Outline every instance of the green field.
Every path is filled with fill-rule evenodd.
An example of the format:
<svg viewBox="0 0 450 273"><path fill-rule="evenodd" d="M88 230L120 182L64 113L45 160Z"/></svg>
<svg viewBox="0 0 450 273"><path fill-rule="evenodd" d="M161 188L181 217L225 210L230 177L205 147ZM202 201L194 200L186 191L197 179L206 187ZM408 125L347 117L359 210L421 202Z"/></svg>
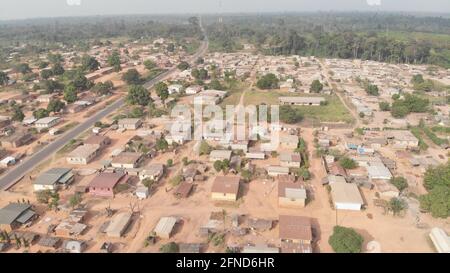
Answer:
<svg viewBox="0 0 450 273"><path fill-rule="evenodd" d="M328 104L324 106L294 106L295 108L300 110L300 111L306 119L317 120L321 122L345 122L349 123L353 122L353 118L336 95L322 95L327 99ZM281 96L319 96L314 94L289 93L273 90L271 91L247 91L244 98L245 105L258 105L264 103L268 105L278 105L278 98Z"/></svg>

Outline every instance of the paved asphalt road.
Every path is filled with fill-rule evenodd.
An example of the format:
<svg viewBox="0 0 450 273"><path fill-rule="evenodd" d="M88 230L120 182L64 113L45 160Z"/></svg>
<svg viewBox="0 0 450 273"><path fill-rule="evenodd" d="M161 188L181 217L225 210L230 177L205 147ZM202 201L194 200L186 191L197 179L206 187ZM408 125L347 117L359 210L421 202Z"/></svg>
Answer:
<svg viewBox="0 0 450 273"><path fill-rule="evenodd" d="M7 189L14 184L35 167L59 150L68 142L87 130L97 122L111 113L123 106L125 102L125 98L121 98L99 112L98 112L88 119L64 134L34 154L12 168L0 178L0 189ZM148 89L149 89L158 82L162 80L177 71L178 68L174 67L154 78L143 85ZM197 52L193 55L189 61L191 63L204 54L205 54L208 48L208 42L205 35L205 40ZM203 26L202 31L204 32Z"/></svg>

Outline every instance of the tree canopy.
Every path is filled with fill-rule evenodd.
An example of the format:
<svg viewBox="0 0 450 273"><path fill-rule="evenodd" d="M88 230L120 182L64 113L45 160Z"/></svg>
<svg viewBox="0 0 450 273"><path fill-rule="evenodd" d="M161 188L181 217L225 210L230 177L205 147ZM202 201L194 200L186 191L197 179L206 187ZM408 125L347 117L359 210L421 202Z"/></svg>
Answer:
<svg viewBox="0 0 450 273"><path fill-rule="evenodd" d="M145 106L149 104L152 100L148 91L141 85L130 85L128 90L127 99L128 104L137 105Z"/></svg>
<svg viewBox="0 0 450 273"><path fill-rule="evenodd" d="M263 89L274 89L278 88L279 80L274 73L270 73L263 76L258 80L256 84L258 88Z"/></svg>
<svg viewBox="0 0 450 273"><path fill-rule="evenodd" d="M438 167L428 169L425 174L424 179L424 187L427 189L428 193L424 195L420 196L420 205L422 209L431 213L432 216L438 218L447 218L450 214L450 162L446 163L448 164L438 166Z"/></svg>
<svg viewBox="0 0 450 273"><path fill-rule="evenodd" d="M354 230L355 229L339 226L335 226L333 229L333 234L329 238L328 242L336 253L360 253L362 250L362 245L364 241L363 237Z"/></svg>

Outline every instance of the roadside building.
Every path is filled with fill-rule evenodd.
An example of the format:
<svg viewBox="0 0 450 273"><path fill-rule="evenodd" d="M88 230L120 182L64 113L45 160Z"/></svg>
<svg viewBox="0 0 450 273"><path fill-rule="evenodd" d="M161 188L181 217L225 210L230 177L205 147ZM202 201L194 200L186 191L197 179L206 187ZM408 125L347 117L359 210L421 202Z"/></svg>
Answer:
<svg viewBox="0 0 450 273"><path fill-rule="evenodd" d="M66 158L67 163L71 164L86 165L90 163L98 154L100 147L98 144L86 144L79 146L76 148L71 152L70 152Z"/></svg>
<svg viewBox="0 0 450 273"><path fill-rule="evenodd" d="M7 232L10 232L15 229L30 222L35 218L36 214L33 210L31 204L21 203L11 203L0 209L0 230L3 230Z"/></svg>
<svg viewBox="0 0 450 273"><path fill-rule="evenodd" d="M237 201L238 197L240 185L240 177L234 176L217 176L214 180L211 191L211 198L216 201Z"/></svg>
<svg viewBox="0 0 450 273"><path fill-rule="evenodd" d="M361 210L361 209L364 204L364 202L361 195L357 185L350 183L334 183L330 185L331 187L331 194L334 205L336 209L343 210L353 210L357 211Z"/></svg>
<svg viewBox="0 0 450 273"><path fill-rule="evenodd" d="M86 144L93 145L99 145L99 149L102 149L111 144L111 140L110 138L106 136L96 135L92 135L85 140L83 142L86 146Z"/></svg>
<svg viewBox="0 0 450 273"><path fill-rule="evenodd" d="M121 129L132 130L136 130L142 125L142 121L140 119L136 118L123 118L125 119L120 119L118 122L118 128Z"/></svg>
<svg viewBox="0 0 450 273"><path fill-rule="evenodd" d="M311 218L301 216L297 216L279 215L279 237L281 241L281 253L312 253L312 231Z"/></svg>
<svg viewBox="0 0 450 273"><path fill-rule="evenodd" d="M71 184L74 180L74 175L71 168L52 168L39 175L33 183L33 187L34 191L49 190L55 191L62 187L63 188L67 188L67 186Z"/></svg>
<svg viewBox="0 0 450 273"><path fill-rule="evenodd" d="M59 117L47 117L37 120L34 124L34 126L39 129L47 129L52 127L58 124L61 120L61 118Z"/></svg>
<svg viewBox="0 0 450 273"><path fill-rule="evenodd" d="M3 137L1 140L1 146L5 148L16 148L27 144L33 140L33 135L24 131L17 131L11 135Z"/></svg>

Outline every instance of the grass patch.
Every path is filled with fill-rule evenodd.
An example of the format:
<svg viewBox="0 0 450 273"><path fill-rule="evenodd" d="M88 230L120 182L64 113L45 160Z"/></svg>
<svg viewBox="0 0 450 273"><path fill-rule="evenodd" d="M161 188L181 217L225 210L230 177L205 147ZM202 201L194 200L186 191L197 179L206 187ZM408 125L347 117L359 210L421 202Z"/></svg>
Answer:
<svg viewBox="0 0 450 273"><path fill-rule="evenodd" d="M70 141L59 150L58 150L57 154L61 155L67 153L75 148L75 147L79 145L79 141L75 139L71 139Z"/></svg>
<svg viewBox="0 0 450 273"><path fill-rule="evenodd" d="M81 123L77 122L72 122L70 123L69 123L65 125L62 127L61 127L60 131L61 129L61 133L63 133L75 127L79 124Z"/></svg>
<svg viewBox="0 0 450 273"><path fill-rule="evenodd" d="M448 144L448 140L446 139L440 138L431 130L427 127L423 126L425 127L421 127L422 130L429 139L435 144L439 146L446 144Z"/></svg>
<svg viewBox="0 0 450 273"><path fill-rule="evenodd" d="M421 151L423 151L427 150L429 146L426 144L423 138L423 134L422 130L418 127L411 127L410 130L413 135L419 140L419 147Z"/></svg>
<svg viewBox="0 0 450 273"><path fill-rule="evenodd" d="M244 98L245 105L258 105L264 103L268 105L278 105L278 98L282 96L302 96L306 97L317 96L321 96L325 97L328 103L327 105L319 106L293 106L294 109L298 109L303 116L307 119L317 120L321 122L343 122L350 123L354 121L352 116L336 95L318 95L314 94L292 93L283 92L275 90L269 91L247 91Z"/></svg>

